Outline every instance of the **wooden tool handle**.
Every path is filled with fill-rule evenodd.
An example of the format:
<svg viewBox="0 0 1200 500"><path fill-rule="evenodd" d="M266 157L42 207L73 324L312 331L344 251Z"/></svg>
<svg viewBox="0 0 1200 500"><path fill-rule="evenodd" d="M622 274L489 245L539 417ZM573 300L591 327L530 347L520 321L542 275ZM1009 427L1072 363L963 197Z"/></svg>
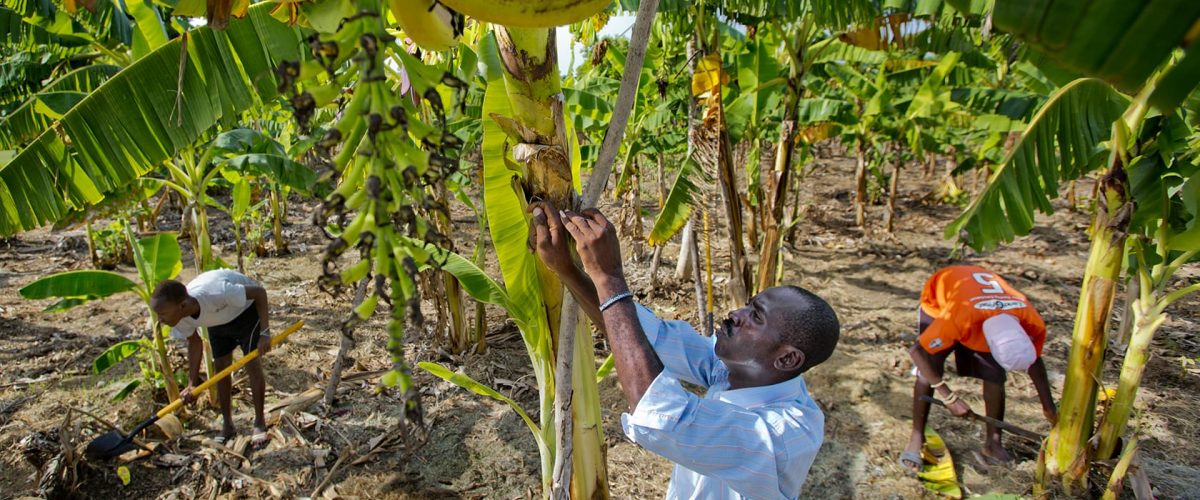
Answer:
<svg viewBox="0 0 1200 500"><path fill-rule="evenodd" d="M228 367L219 372L198 386L192 389L192 394L197 394L201 393L233 372L259 356L259 352L257 348L252 351L233 363ZM271 337L271 346L273 347L279 344L291 334L300 329L304 324L304 320L299 320L290 326L280 334ZM182 399L177 399L156 413L157 417L160 418L177 411L183 404Z"/></svg>
<svg viewBox="0 0 1200 500"><path fill-rule="evenodd" d="M967 415L971 419L995 426L1008 431L1016 435L1035 441L1040 441L1044 439L1044 436L998 419L996 419L983 415L972 412ZM928 396L920 396L920 400L948 408L944 401Z"/></svg>

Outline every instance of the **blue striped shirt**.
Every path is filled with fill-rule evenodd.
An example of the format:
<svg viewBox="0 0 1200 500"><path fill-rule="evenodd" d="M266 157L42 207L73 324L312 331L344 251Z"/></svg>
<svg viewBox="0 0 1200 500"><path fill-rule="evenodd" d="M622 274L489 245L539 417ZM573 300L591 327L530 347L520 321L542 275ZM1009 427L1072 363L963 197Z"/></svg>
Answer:
<svg viewBox="0 0 1200 500"><path fill-rule="evenodd" d="M626 436L635 443L672 461L675 465L666 497L672 499L796 499L823 440L824 415L809 395L802 376L773 385L730 390L728 381L729 371L714 353L714 339L701 336L686 322L661 320L645 307L638 304L638 316L643 329L665 368L652 383L632 414L622 414L621 423ZM707 388L707 394L702 398L684 389L681 380Z"/></svg>

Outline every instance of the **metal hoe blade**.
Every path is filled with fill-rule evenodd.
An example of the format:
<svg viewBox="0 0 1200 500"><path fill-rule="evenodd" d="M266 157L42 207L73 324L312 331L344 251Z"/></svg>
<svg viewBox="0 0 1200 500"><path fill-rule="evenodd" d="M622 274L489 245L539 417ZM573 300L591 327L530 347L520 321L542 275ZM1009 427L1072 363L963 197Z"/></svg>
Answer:
<svg viewBox="0 0 1200 500"><path fill-rule="evenodd" d="M96 438L88 444L85 450L85 454L90 458L97 459L107 459L115 457L140 447L132 442L133 436L125 437L116 431L110 431Z"/></svg>
<svg viewBox="0 0 1200 500"><path fill-rule="evenodd" d="M91 459L107 459L115 457L132 450L144 447L133 442L133 438L160 418L156 415L131 430L128 436L124 436L117 430L110 431L96 438L88 444L84 453Z"/></svg>

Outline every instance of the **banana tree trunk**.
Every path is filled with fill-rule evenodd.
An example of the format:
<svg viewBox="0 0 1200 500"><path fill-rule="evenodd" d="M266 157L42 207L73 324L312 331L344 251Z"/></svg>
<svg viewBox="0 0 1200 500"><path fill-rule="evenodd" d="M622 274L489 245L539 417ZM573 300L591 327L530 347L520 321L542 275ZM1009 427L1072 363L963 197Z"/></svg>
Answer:
<svg viewBox="0 0 1200 500"><path fill-rule="evenodd" d="M898 183L900 176L902 162L898 157L893 163L893 170L889 185L889 192L887 210L885 223L887 232L892 233L894 229L895 209L895 204L898 188Z"/></svg>
<svg viewBox="0 0 1200 500"><path fill-rule="evenodd" d="M154 339L155 350L160 372L163 376L170 402L179 399L180 390L174 375L174 370L170 362L168 357L160 323L156 320L152 320L152 329L151 334Z"/></svg>
<svg viewBox="0 0 1200 500"><path fill-rule="evenodd" d="M523 142L514 148L514 158L524 169L527 198L536 196L563 208L576 208L577 198L573 189L569 145L567 141L553 30L514 28L497 26L495 31L502 65L505 88ZM571 398L572 424L570 429L572 446L570 491L573 498L608 498L608 490L599 402L599 393L595 378L594 354L590 333L582 327L572 332L574 367L571 371L571 389L558 392ZM556 276L539 261L537 265L545 313L555 345L564 338L560 332L564 297L563 288ZM547 496L551 490L551 472L543 461L543 486ZM551 425L549 411L541 415L543 429Z"/></svg>
<svg viewBox="0 0 1200 500"><path fill-rule="evenodd" d="M95 234L92 225L91 219L85 220L85 231L89 258L93 269L100 269L100 265L95 240Z"/></svg>
<svg viewBox="0 0 1200 500"><path fill-rule="evenodd" d="M867 186L865 148L863 144L864 138L860 137L856 142L856 149L855 153L856 165L855 177L856 187L855 205L856 225L865 230L865 214L866 192Z"/></svg>
<svg viewBox="0 0 1200 500"><path fill-rule="evenodd" d="M766 196L762 198L763 208L763 239L758 261L757 291L762 291L777 284L781 259L779 253L782 238L781 227L783 221L787 198L792 182L792 167L794 146L797 133L796 117L797 113L796 104L802 92L801 81L804 67L797 61L803 61L805 45L802 41L795 56L788 59L791 61L784 100L784 115L776 148L773 169L767 176L762 176L766 181ZM785 44L789 49L793 45Z"/></svg>
<svg viewBox="0 0 1200 500"><path fill-rule="evenodd" d="M749 298L748 292L753 286L744 244L743 218L730 141L724 115L723 105L719 104L718 153L717 166L722 202L725 212L727 233L729 238L730 266L731 270L730 293L735 304L745 304Z"/></svg>
<svg viewBox="0 0 1200 500"><path fill-rule="evenodd" d="M1099 441L1096 457L1111 457L1116 451L1119 440L1125 433L1149 355L1148 350L1150 343L1158 329L1167 319L1166 309L1174 302L1195 291L1200 289L1200 282L1166 293L1166 286L1173 281L1175 273L1182 264L1194 258L1198 251L1188 251L1173 260L1167 250L1168 221L1160 218L1156 236L1159 262L1147 269L1146 260L1142 254L1142 242L1136 239L1131 241L1132 252L1137 258L1138 265L1137 274L1130 281L1129 291L1136 290L1133 300L1127 305L1132 314L1133 331L1126 350L1116 394L1099 427ZM1119 479L1114 473L1114 479Z"/></svg>
<svg viewBox="0 0 1200 500"><path fill-rule="evenodd" d="M793 146L796 130L794 119L785 119L781 125L780 136L777 144L773 171L768 174L769 181L767 186L768 196L762 201L766 204L764 208L765 222L763 230L763 239L758 262L757 291L762 291L775 285L779 259L777 259L781 242L781 230L786 202L786 196L791 184L790 176ZM786 107L788 113L793 113L794 104ZM789 99L789 103L794 103L794 99Z"/></svg>
<svg viewBox="0 0 1200 500"><path fill-rule="evenodd" d="M1098 205L1092 226L1092 242L1075 320L1058 422L1051 432L1046 447L1046 467L1051 476L1062 476L1064 489L1069 493L1085 486L1090 462L1088 443L1093 431L1097 391L1097 385L1107 344L1106 334L1117 283L1120 277L1128 219L1127 178L1118 155L1113 155L1112 167L1101 181L1102 202Z"/></svg>
<svg viewBox="0 0 1200 500"><path fill-rule="evenodd" d="M192 201L188 209L192 223L191 239L195 268L198 274L204 271L209 260L207 256L211 253L205 250L209 244L207 217L205 208L198 199ZM207 328L203 327L200 330L204 343L204 351L203 355L206 373L209 378L216 373ZM209 403L216 406L218 399L216 385L209 387ZM200 194L194 196L204 196Z"/></svg>
<svg viewBox="0 0 1200 500"><path fill-rule="evenodd" d="M270 188L270 203L272 218L272 230L277 254L285 254L289 253L287 243L283 236L282 226L286 210L286 201L282 200L279 192L281 188Z"/></svg>

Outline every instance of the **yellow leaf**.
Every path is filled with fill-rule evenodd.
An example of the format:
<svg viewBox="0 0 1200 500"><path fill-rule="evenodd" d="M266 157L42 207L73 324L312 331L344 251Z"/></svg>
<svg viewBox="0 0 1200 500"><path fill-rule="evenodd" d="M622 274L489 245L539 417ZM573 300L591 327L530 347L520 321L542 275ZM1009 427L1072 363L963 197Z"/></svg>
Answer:
<svg viewBox="0 0 1200 500"><path fill-rule="evenodd" d="M796 134L796 143L798 144L802 142L812 144L830 138L834 129L834 124L830 122L821 122L802 129Z"/></svg>
<svg viewBox="0 0 1200 500"><path fill-rule="evenodd" d="M233 17L241 19L245 17L247 13L250 4L250 0L234 0L233 7L232 5L231 13Z"/></svg>
<svg viewBox="0 0 1200 500"><path fill-rule="evenodd" d="M123 485L127 485L131 482L131 477L129 469L125 466L119 466L116 472L121 481Z"/></svg>
<svg viewBox="0 0 1200 500"><path fill-rule="evenodd" d="M958 483L952 458L943 440L932 428L926 426L925 433L926 442L922 454L925 463L918 475L927 490L944 497L958 499L963 497L961 488Z"/></svg>
<svg viewBox="0 0 1200 500"><path fill-rule="evenodd" d="M695 97L704 97L718 89L720 85L728 83L730 77L721 68L720 53L712 53L707 55L698 61L692 83L692 92Z"/></svg>

